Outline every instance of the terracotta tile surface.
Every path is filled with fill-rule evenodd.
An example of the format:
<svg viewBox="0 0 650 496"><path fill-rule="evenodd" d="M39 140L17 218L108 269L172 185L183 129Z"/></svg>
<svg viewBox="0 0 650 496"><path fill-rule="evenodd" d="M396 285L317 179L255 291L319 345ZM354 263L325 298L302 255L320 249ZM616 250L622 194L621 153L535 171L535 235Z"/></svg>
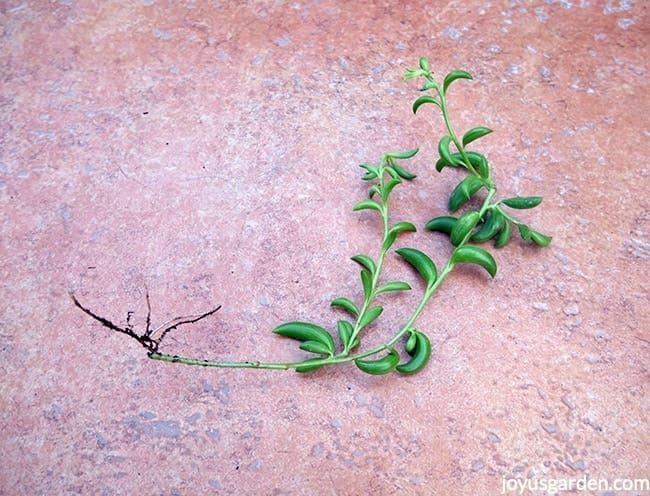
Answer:
<svg viewBox="0 0 650 496"><path fill-rule="evenodd" d="M650 478L648 265L650 260L648 28L647 1L379 2L23 1L7 0L0 7L0 372L0 494L179 495L501 495L505 480ZM348 258L357 253L377 254L379 224L374 216L350 212L367 191L357 164L378 161L384 151L422 147L410 166L419 178L396 192L395 218L422 224L444 212L447 195L460 176L432 169L443 127L433 108L411 115L418 85L402 83L402 74L426 54L439 75L462 66L476 76L474 83L458 82L449 96L458 129L487 124L496 131L480 143L493 164L501 195L543 195L544 204L521 216L555 239L547 250L516 242L496 253L500 273L490 282L480 270L462 269L451 276L417 324L431 336L435 351L428 369L411 377L363 375L352 366L332 367L307 376L290 372L208 369L151 361L137 344L98 325L71 304L69 290L99 314L123 325L128 311L139 327L146 320L145 287L151 296L154 323L224 305L214 317L170 336L166 352L217 359L295 360L303 353L269 331L282 321L298 319L333 325L340 316L328 308L333 296L360 297L357 268ZM414 292L389 298L383 323L369 331L367 342L381 343L405 317L422 289L409 273ZM420 231L401 242L427 250L442 265L450 250L440 237ZM580 493L616 496L649 492L602 489ZM387 273L402 277L404 266L391 254Z"/></svg>

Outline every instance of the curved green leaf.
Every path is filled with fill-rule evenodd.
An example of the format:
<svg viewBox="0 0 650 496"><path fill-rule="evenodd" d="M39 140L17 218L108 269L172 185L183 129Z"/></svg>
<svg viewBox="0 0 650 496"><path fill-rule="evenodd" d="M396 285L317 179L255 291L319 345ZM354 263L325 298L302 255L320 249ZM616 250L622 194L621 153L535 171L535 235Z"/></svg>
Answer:
<svg viewBox="0 0 650 496"><path fill-rule="evenodd" d="M371 323L380 316L383 311L383 307L379 306L375 306L368 309L359 322L357 326L361 329L365 327Z"/></svg>
<svg viewBox="0 0 650 496"><path fill-rule="evenodd" d="M462 215L455 223L450 234L450 241L454 246L458 246L472 229L475 227L480 219L480 214L476 211L469 211Z"/></svg>
<svg viewBox="0 0 650 496"><path fill-rule="evenodd" d="M376 271L376 265L372 258L366 255L359 254L351 257L351 259L369 271L371 275L374 275Z"/></svg>
<svg viewBox="0 0 650 496"><path fill-rule="evenodd" d="M425 230L442 232L445 233L450 234L458 218L451 216L440 216L430 220L425 226Z"/></svg>
<svg viewBox="0 0 650 496"><path fill-rule="evenodd" d="M472 80L473 78L471 74L463 70L456 70L449 73L445 78L443 84L443 92L445 95L451 83L458 79L465 79Z"/></svg>
<svg viewBox="0 0 650 496"><path fill-rule="evenodd" d="M386 157L389 157L393 159L407 159L411 158L417 154L420 148L416 148L414 149L403 152L391 152L385 153Z"/></svg>
<svg viewBox="0 0 650 496"><path fill-rule="evenodd" d="M444 167L459 167L460 165L455 161L452 163L442 158L441 158L436 162L435 167L438 172L441 172ZM455 153L451 155L454 160L458 160L458 157L460 157L460 154Z"/></svg>
<svg viewBox="0 0 650 496"><path fill-rule="evenodd" d="M484 242L489 240L496 236L501 232L506 220L502 212L498 208L488 211L488 212L482 226L476 233L472 235L471 240L475 242Z"/></svg>
<svg viewBox="0 0 650 496"><path fill-rule="evenodd" d="M282 336L289 337L303 342L310 341L315 341L325 345L328 350L332 353L334 353L334 343L332 335L323 328L312 323L295 321L285 323L275 328L273 332Z"/></svg>
<svg viewBox="0 0 650 496"><path fill-rule="evenodd" d="M298 347L302 350L312 353L319 354L328 355L332 356L333 352L328 346L318 341L305 341Z"/></svg>
<svg viewBox="0 0 650 496"><path fill-rule="evenodd" d="M429 95L423 95L416 99L412 107L414 115L422 105L429 103L434 104L439 107L441 106L439 101L437 100L433 97Z"/></svg>
<svg viewBox="0 0 650 496"><path fill-rule="evenodd" d="M454 139L449 135L445 135L440 140L438 146L438 151L441 158L448 164L455 165L455 161L453 156L450 150L450 145Z"/></svg>
<svg viewBox="0 0 650 496"><path fill-rule="evenodd" d="M403 221L396 223L394 226L389 229L389 234L392 233L398 233L406 231L414 232L417 230L415 225L410 222Z"/></svg>
<svg viewBox="0 0 650 496"><path fill-rule="evenodd" d="M406 180L411 180L417 177L416 175L407 171L403 168L397 164L392 164L391 168L402 178Z"/></svg>
<svg viewBox="0 0 650 496"><path fill-rule="evenodd" d="M339 320L337 324L337 328L340 340L344 347L347 347L350 339L353 333L353 327L351 323L346 320Z"/></svg>
<svg viewBox="0 0 650 496"><path fill-rule="evenodd" d="M375 202L370 200L366 200L358 203L353 207L353 211L357 211L367 209L371 210L375 210L381 212L381 207Z"/></svg>
<svg viewBox="0 0 650 496"><path fill-rule="evenodd" d="M543 198L538 196L532 196L528 197L515 197L502 200L501 202L507 206L516 209L528 209L533 208L539 205L543 200Z"/></svg>
<svg viewBox="0 0 650 496"><path fill-rule="evenodd" d="M407 81L414 78L423 76L427 73L426 72L420 69L418 69L408 68L406 73L403 77L403 81Z"/></svg>
<svg viewBox="0 0 650 496"><path fill-rule="evenodd" d="M495 248L500 248L506 245L510 239L512 230L512 227L510 221L506 220L502 229L499 235L495 240L494 244Z"/></svg>
<svg viewBox="0 0 650 496"><path fill-rule="evenodd" d="M360 164L360 167L366 170L366 174L364 175L362 179L365 180L371 180L379 177L379 170L377 167L370 164Z"/></svg>
<svg viewBox="0 0 650 496"><path fill-rule="evenodd" d="M543 234L538 232L531 229L525 224L518 224L518 228L522 239L526 240L530 240L541 247L545 247L549 245L552 239L552 237Z"/></svg>
<svg viewBox="0 0 650 496"><path fill-rule="evenodd" d="M453 253L450 260L453 264L460 263L473 263L482 266L493 278L496 274L497 270L496 262L492 255L485 250L479 247L471 245L464 245L457 248Z"/></svg>
<svg viewBox="0 0 650 496"><path fill-rule="evenodd" d="M391 177L392 179L401 180L401 178L398 173L394 170L392 166L388 165L386 165L384 169L384 171L388 173Z"/></svg>
<svg viewBox="0 0 650 496"><path fill-rule="evenodd" d="M397 366L396 370L401 373L406 375L413 374L423 369L427 364L431 356L432 350L431 344L429 338L424 334L416 330L413 332L412 337L415 337L415 343L410 349L405 346L406 351L411 355L411 360Z"/></svg>
<svg viewBox="0 0 650 496"><path fill-rule="evenodd" d="M489 166L485 156L477 152L467 151L466 155L469 162L479 173L484 178L489 178ZM443 168L448 166L455 167L463 166L467 168L464 163L464 158L460 152L456 152L450 155L452 162L449 162L441 158L436 163L435 168L439 173Z"/></svg>
<svg viewBox="0 0 650 496"><path fill-rule="evenodd" d="M371 273L367 270L363 269L360 273L360 276L364 293L364 297L365 301L369 301L371 299L373 290L372 283L372 277Z"/></svg>
<svg viewBox="0 0 650 496"><path fill-rule="evenodd" d="M397 254L413 267L420 275L424 280L428 287L431 287L435 282L437 278L437 270L433 261L424 253L414 248L401 248L396 250Z"/></svg>
<svg viewBox="0 0 650 496"><path fill-rule="evenodd" d="M382 249L386 251L391 247L395 240L398 234L405 231L415 232L417 230L414 224L407 222L403 221L396 224L391 228L389 230L386 236Z"/></svg>
<svg viewBox="0 0 650 496"><path fill-rule="evenodd" d="M347 311L353 315L353 316L358 317L359 313L359 310L353 302L347 298L343 297L340 297L335 299L331 302L331 306L343 309Z"/></svg>
<svg viewBox="0 0 650 496"><path fill-rule="evenodd" d="M436 82L428 79L424 82L422 89L421 87L420 91L424 92L437 87L438 86Z"/></svg>
<svg viewBox="0 0 650 496"><path fill-rule="evenodd" d="M401 291L410 290L411 286L407 283L402 281L393 281L386 284L379 288L376 292L377 295L382 293L394 291Z"/></svg>
<svg viewBox="0 0 650 496"><path fill-rule="evenodd" d="M388 354L379 359L373 360L359 359L355 360L355 363L360 370L369 374L376 375L381 375L386 374L394 370L399 362L399 355L395 349L391 348Z"/></svg>
<svg viewBox="0 0 650 496"><path fill-rule="evenodd" d="M417 343L417 332L415 329L411 329L409 337L406 342L404 347L406 352L412 355L413 352Z"/></svg>
<svg viewBox="0 0 650 496"><path fill-rule="evenodd" d="M474 175L472 175L463 179L454 189L450 195L448 207L451 212L455 212L485 185L484 180Z"/></svg>
<svg viewBox="0 0 650 496"><path fill-rule="evenodd" d="M463 147L474 141L492 132L492 130L488 128L484 127L476 127L471 129L465 133L462 139Z"/></svg>
<svg viewBox="0 0 650 496"><path fill-rule="evenodd" d="M375 194L381 195L381 190L378 184L374 184L369 188L368 193L369 198L371 199L373 198Z"/></svg>
<svg viewBox="0 0 650 496"><path fill-rule="evenodd" d="M552 237L532 230L531 235L531 240L536 244L539 246L544 247L548 246L551 242L552 241Z"/></svg>

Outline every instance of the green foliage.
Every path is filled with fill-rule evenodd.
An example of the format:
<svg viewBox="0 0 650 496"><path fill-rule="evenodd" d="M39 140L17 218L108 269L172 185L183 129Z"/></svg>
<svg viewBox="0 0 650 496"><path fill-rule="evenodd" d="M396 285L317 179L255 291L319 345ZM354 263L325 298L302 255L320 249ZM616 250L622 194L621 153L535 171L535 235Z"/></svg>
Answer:
<svg viewBox="0 0 650 496"><path fill-rule="evenodd" d="M339 353L331 357L331 363L353 360L359 369L369 374L384 374L395 370L402 374L412 374L424 368L433 352L429 337L413 328L415 321L440 284L457 264L475 264L486 270L491 277L496 277L497 262L488 251L474 244L493 240L496 248L504 247L511 239L512 226L516 225L523 240L542 246L548 245L552 238L533 230L504 211L502 207L517 209L531 209L542 203L542 197L515 197L493 202L496 191L487 157L479 152L467 150L467 146L492 133L491 129L481 126L471 128L459 139L452 125L447 106L447 93L451 85L458 80L472 80L471 74L462 70L451 71L444 79L441 87L434 78L427 58L420 58L418 68L408 69L404 79L424 78L422 90L434 93L420 96L414 102L412 108L415 114L425 105L431 104L441 110L447 133L438 140L437 149L439 158L434 166L439 173L445 168L464 169L466 173L451 192L448 203L449 212L455 213L484 193L480 207L470 208L457 217L444 215L433 218L424 226L426 230L443 233L455 248L440 275L430 256L415 248L403 247L396 250L397 255L413 268L426 286L420 303L407 321L393 337L385 343L366 352L351 354L351 350L360 345L360 332L380 317L384 307L374 304L375 298L383 293L410 290L412 286L402 281L394 281L378 286L385 257L395 242L398 234L416 231L415 224L403 221L389 227L389 199L393 189L404 180L416 178L396 163L396 159L410 159L416 155L417 149L402 153L386 153L378 166L366 164L360 166L367 172L362 179L376 182L369 189L369 199L356 204L353 210L374 210L382 217L384 233L380 251L376 261L368 255L355 255L352 259L360 265L363 300L357 304L345 297L336 298L331 305L346 311L355 319L355 325L345 320L339 321L338 330L341 346ZM405 335L404 351L410 358L399 365L399 355L393 346ZM315 345L313 353L323 355L330 349ZM320 363L328 364L327 358Z"/></svg>
<svg viewBox="0 0 650 496"><path fill-rule="evenodd" d="M413 374L420 371L427 365L432 353L432 347L429 338L424 334L417 330L413 329L405 345L405 351L411 356L409 360L396 366L396 370L402 374L407 375Z"/></svg>
<svg viewBox="0 0 650 496"><path fill-rule="evenodd" d="M537 207L543 200L539 196L518 196L495 201L497 189L492 178L490 165L485 155L466 148L492 133L491 129L481 126L470 128L460 138L454 129L448 110L447 94L453 84L460 80L472 80L472 75L463 70L452 71L444 77L441 86L434 77L428 59L421 57L417 68L407 70L403 80L419 79L424 81L420 91L427 92L415 100L412 106L413 113L421 113L424 106L432 106L441 112L446 131L436 142L439 157L434 166L438 172L448 169L454 174L463 173L448 199L448 210L457 216L438 215L425 224L425 230L440 233L448 238L453 249L442 270L438 270L431 256L418 249L406 246L399 247L393 251L411 270L404 271L407 277L414 275L423 289L419 301L403 324L396 326L393 314L387 324L396 331L384 343L363 348L362 338L373 330L384 314L384 307L391 303L401 304L398 293L412 290L411 284L402 280L384 280L384 267L386 259L396 243L416 231L416 225L408 221L393 222L390 213L392 194L396 188L417 178L402 162L417 157L418 148L405 151L384 153L378 164L364 163L362 180L368 183L368 196L353 206L352 211L366 211L381 218L382 231L376 254L356 254L350 258L358 266L360 287L351 297L339 296L332 300L331 306L344 315L336 324L337 343L332 332L317 324L295 321L283 323L274 329L273 333L298 342L298 349L307 354L302 361L265 363L254 361L230 362L188 358L160 353L157 348L162 338L153 341L150 329L140 338L130 329L121 329L84 308L75 300L75 304L87 313L107 326L136 338L148 349L150 358L176 363L217 367L238 367L276 369L293 369L301 373L312 372L325 366L352 362L364 373L380 376L394 371L406 375L418 372L426 366L432 354L432 346L429 338L413 326L441 284L458 264L474 264L484 269L493 278L497 274L497 262L491 253L475 244L493 241L495 248L505 247L512 239L513 226L516 226L522 240L546 247L551 241L551 237L538 232L511 215L506 209L523 210ZM400 340L403 344L404 362L395 347ZM181 320L181 325L198 320ZM163 331L163 336L178 324Z"/></svg>
<svg viewBox="0 0 650 496"><path fill-rule="evenodd" d="M450 260L452 264L463 263L472 263L480 265L487 270L491 277L495 277L497 269L496 261L490 253L480 247L472 245L464 245L456 248Z"/></svg>
<svg viewBox="0 0 650 496"><path fill-rule="evenodd" d="M435 265L431 259L424 253L414 248L401 248L396 251L398 255L399 255L417 271L429 288L434 285L437 279L437 270Z"/></svg>
<svg viewBox="0 0 650 496"><path fill-rule="evenodd" d="M325 354L333 356L335 347L332 335L327 331L321 327L314 324L303 322L288 322L275 328L273 332L277 334L295 339L302 342L301 349L319 354Z"/></svg>
<svg viewBox="0 0 650 496"><path fill-rule="evenodd" d="M381 358L375 359L355 359L355 363L360 370L372 375L383 375L395 370L399 363L400 357L398 353L394 348L390 348L388 354L387 354Z"/></svg>

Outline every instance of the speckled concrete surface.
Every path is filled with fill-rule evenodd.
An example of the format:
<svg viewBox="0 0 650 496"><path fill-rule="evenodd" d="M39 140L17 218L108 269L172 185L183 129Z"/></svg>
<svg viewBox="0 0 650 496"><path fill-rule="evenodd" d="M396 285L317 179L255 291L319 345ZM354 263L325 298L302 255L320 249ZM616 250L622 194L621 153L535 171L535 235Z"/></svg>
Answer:
<svg viewBox="0 0 650 496"><path fill-rule="evenodd" d="M0 272L3 285L0 306L0 494L489 495L501 493L503 478L650 478L648 265L650 256L648 182L648 3L643 1L419 2L369 2L7 1L0 6ZM295 347L268 332L278 323L297 318L333 324L338 316L327 307L332 296L360 294L352 255L377 250L377 223L350 210L365 192L357 163L377 161L383 151L423 147L411 166L420 178L400 194L395 216L422 224L442 211L456 176L431 170L442 128L434 111L413 117L409 107L417 92L400 78L424 54L439 74L462 66L475 75L475 83L458 83L451 98L458 127L488 125L496 131L481 143L493 164L502 195L541 194L544 205L524 215L555 240L547 250L516 243L497 253L499 275L489 282L480 271L462 270L450 278L418 324L430 334L435 348L430 367L415 377L369 377L346 365L305 376L289 372L202 369L151 361L136 344L109 332L74 308L66 293L72 290L91 308L119 323L131 310L138 325L145 319L144 286L151 294L154 323L222 304L224 309L203 324L176 334L167 350L207 358L296 359ZM404 294L372 335L378 342L405 313L413 297ZM441 264L448 250L435 236L421 232L407 243L429 250ZM642 492L604 490L580 493L615 496ZM393 256L387 269L395 274L404 269Z"/></svg>

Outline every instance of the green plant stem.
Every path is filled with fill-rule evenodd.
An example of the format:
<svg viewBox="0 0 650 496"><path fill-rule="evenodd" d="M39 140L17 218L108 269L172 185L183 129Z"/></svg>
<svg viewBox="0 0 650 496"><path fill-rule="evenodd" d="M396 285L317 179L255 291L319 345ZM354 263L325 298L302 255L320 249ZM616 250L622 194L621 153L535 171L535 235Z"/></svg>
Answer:
<svg viewBox="0 0 650 496"><path fill-rule="evenodd" d="M445 266L434 283L424 293L417 306L399 332L388 341L382 344L353 355L342 353L333 357L311 360L310 365L329 365L348 362L368 357L389 349L396 343L409 331L413 328L416 321L442 283L451 272L455 266L450 257ZM157 352L150 352L149 357L156 360L191 365L209 367L232 368L274 369L285 370L305 365L305 361L293 362L229 361L217 361L185 357ZM491 200L497 189L493 187L488 192L480 210L481 217L486 212L490 205ZM355 327L356 334L358 334L358 323L373 298L369 298L360 312L360 316ZM383 248L378 261L376 274L379 274L381 265L384 260L386 252ZM384 239L386 239L388 230L388 212L386 207L385 212L385 232ZM471 235L471 231L463 239L456 249L466 244ZM373 285L377 283L378 277L373 279Z"/></svg>
<svg viewBox="0 0 650 496"><path fill-rule="evenodd" d="M372 277L371 292L369 297L365 298L356 320L351 337L345 345L344 350L336 357L347 357L351 351L350 347L353 343L362 329L360 325L374 298L387 251L386 245L386 241L388 237L389 229L389 214L388 203L381 200L380 207L380 212L382 219L383 231L383 235L380 253L377 261L376 268ZM380 191L384 190L384 182L385 164L387 159L384 155L380 163L378 178Z"/></svg>
<svg viewBox="0 0 650 496"><path fill-rule="evenodd" d="M480 176L474 167L470 162L465 149L461 142L458 138L453 126L449 113L446 96L440 86L434 79L432 75L428 74L426 78L431 84L437 93L439 98L439 107L441 110L445 126L455 145L463 158L464 166L474 175L480 177Z"/></svg>
<svg viewBox="0 0 650 496"><path fill-rule="evenodd" d="M494 206L504 217L507 220L511 222L516 226L524 225L524 222L521 221L509 214L501 208L500 207L501 202L497 202Z"/></svg>
<svg viewBox="0 0 650 496"><path fill-rule="evenodd" d="M449 199L449 211L456 212L483 187L487 192L479 209L466 211L459 218L447 216L438 217L427 223L427 228L449 234L454 250L439 275L429 256L413 248L402 248L396 252L417 271L426 284L418 304L396 334L383 343L363 351L351 352L360 343L359 334L382 313L383 307L372 303L384 292L412 289L408 283L398 280L379 286L386 257L400 232L417 230L411 222L401 222L390 226L389 198L393 188L405 179L413 179L415 175L399 167L395 161L413 157L419 149L384 154L378 166L362 164L367 173L362 179L374 182L370 189L370 198L355 205L354 211L370 209L379 213L382 220L383 236L377 260L365 255L355 255L352 259L361 265L361 282L363 289L363 301L360 307L347 298L337 298L331 305L348 311L351 315L337 324L343 349L337 354L333 335L324 328L308 322L288 322L276 328L275 333L301 341L300 348L316 357L287 362L211 360L161 353L158 348L167 334L182 325L193 324L218 311L218 307L200 315L177 318L155 329L151 328L149 297L147 292L147 308L146 330L141 334L135 332L128 313L126 327L121 327L87 309L71 294L76 306L106 327L134 339L147 350L148 358L167 362L206 367L267 369L282 370L295 369L299 372L308 372L322 366L356 361L357 367L368 374L382 374L395 370L406 375L416 372L425 366L431 355L430 339L414 326L433 296L458 263L473 263L484 267L493 278L496 273L496 262L490 253L470 243L495 239L495 247L499 248L509 241L513 224L518 227L522 239L531 241L540 246L547 246L552 238L536 231L502 210L502 206L517 209L533 208L543 201L541 197L514 197L492 203L497 190L486 157L464 147L492 131L484 127L471 128L460 139L453 128L446 96L449 86L457 79L473 79L470 74L461 70L450 72L440 85L435 81L426 58L420 57L419 69L408 69L404 79L426 78L422 91L434 90L437 96L425 95L417 98L413 104L414 113L424 104L434 104L440 109L447 132L438 143L439 161L435 164L438 171L445 167L464 168L469 174L454 189ZM399 365L395 344L409 334L403 349L412 358ZM383 353L383 358L362 360Z"/></svg>
<svg viewBox="0 0 650 496"><path fill-rule="evenodd" d="M440 87L430 75L426 75L427 80L431 82L438 95L445 126L455 145L463 158L465 167L475 176L480 178L486 183L486 187L488 191L479 211L479 218L484 218L485 214L491 206L490 203L497 191L496 187L491 179L482 178L470 162L465 149L462 143L458 138L454 130L449 113L445 94ZM394 337L384 344L371 349L365 352L371 355L378 353L393 346L396 343L408 332L412 329L417 319L433 296L435 292L453 269L452 257L450 257L445 266L434 283L425 292L416 308L401 329ZM471 229L464 237L458 245L456 249L466 244L472 234ZM520 223L510 216L502 212L507 218L516 224Z"/></svg>
<svg viewBox="0 0 650 496"><path fill-rule="evenodd" d="M298 362L294 363L268 363L256 361L222 361L199 359L167 354L158 352L150 352L148 356L152 359L174 363L179 363L189 365L209 367L232 368L248 368L271 369L286 369L293 368L298 365Z"/></svg>
<svg viewBox="0 0 650 496"><path fill-rule="evenodd" d="M349 347L354 341L362 329L360 325L374 298L386 255L390 247L387 241L389 234L389 213L388 202L383 200L378 205L382 220L383 230L382 246L376 263L376 269L372 275L370 295L364 301L353 329L353 333L344 350L336 356L313 360L309 364L318 365L326 365L347 362L372 355L383 350L387 346L380 346L351 356ZM278 369L290 369L305 365L304 360L299 362L271 362L249 361L224 361L199 359L166 354L154 351L149 353L150 358L169 362L208 367L237 368ZM385 155L381 160L378 172L379 191L383 192L385 185L385 166L388 159Z"/></svg>
<svg viewBox="0 0 650 496"><path fill-rule="evenodd" d="M455 265L450 257L445 266L434 283L425 291L419 303L409 318L396 335L387 342L374 348L370 349L359 355L354 356L349 359L363 358L367 356L373 355L391 347L403 336L414 327L415 322L439 287L453 269ZM480 215L483 216L488 209L491 201L496 192L496 187L491 187L488 192L480 210ZM473 233L468 232L456 249L466 244Z"/></svg>
<svg viewBox="0 0 650 496"><path fill-rule="evenodd" d="M370 307L375 295L374 295L385 258L386 252L382 247L377 263L377 269L373 275L372 282L372 289L371 296L367 299L365 299L355 323L351 337L345 348L341 353L340 356L348 356L350 352L349 346L353 343L362 329L360 323ZM382 212L382 217L384 217L384 236L383 240L385 241L388 232L387 221L387 212L386 215Z"/></svg>
<svg viewBox="0 0 650 496"><path fill-rule="evenodd" d="M344 350L335 356L311 360L310 364L315 366L349 362L371 356L391 348L408 332L413 328L415 323L437 290L454 268L451 256L433 284L426 289L416 308L401 328L389 341L359 353L351 355L349 347L361 331L360 323L371 305L374 299L377 286L386 255L390 247L386 243L389 233L389 210L387 201L382 200L379 204L383 227L383 234L382 245L372 280L372 287L369 297L365 298L354 327L352 335ZM291 369L305 365L304 361L282 363L251 361L215 361L183 357L155 352L150 352L150 358L164 361L209 367L270 369ZM454 131L448 109L446 98L443 91L431 76L427 76L438 94L443 117L446 128L454 143L463 158L465 168L473 175L481 177L469 161L466 150ZM491 179L480 178L486 183L487 194L479 211L479 217L483 218L489 208L492 199L496 193L496 187ZM378 177L380 193L384 188L386 155L380 162ZM467 243L472 234L470 230L458 245L456 250ZM516 223L517 221L504 213L506 217Z"/></svg>
<svg viewBox="0 0 650 496"><path fill-rule="evenodd" d="M285 370L294 368L305 365L305 361L293 362L271 362L249 361L226 361L199 359L168 354L157 352L150 352L149 356L151 359L197 366L227 368L248 368ZM349 362L376 354L386 348L386 345L381 345L369 350L353 355L343 356L341 355L309 361L310 365L318 366Z"/></svg>

